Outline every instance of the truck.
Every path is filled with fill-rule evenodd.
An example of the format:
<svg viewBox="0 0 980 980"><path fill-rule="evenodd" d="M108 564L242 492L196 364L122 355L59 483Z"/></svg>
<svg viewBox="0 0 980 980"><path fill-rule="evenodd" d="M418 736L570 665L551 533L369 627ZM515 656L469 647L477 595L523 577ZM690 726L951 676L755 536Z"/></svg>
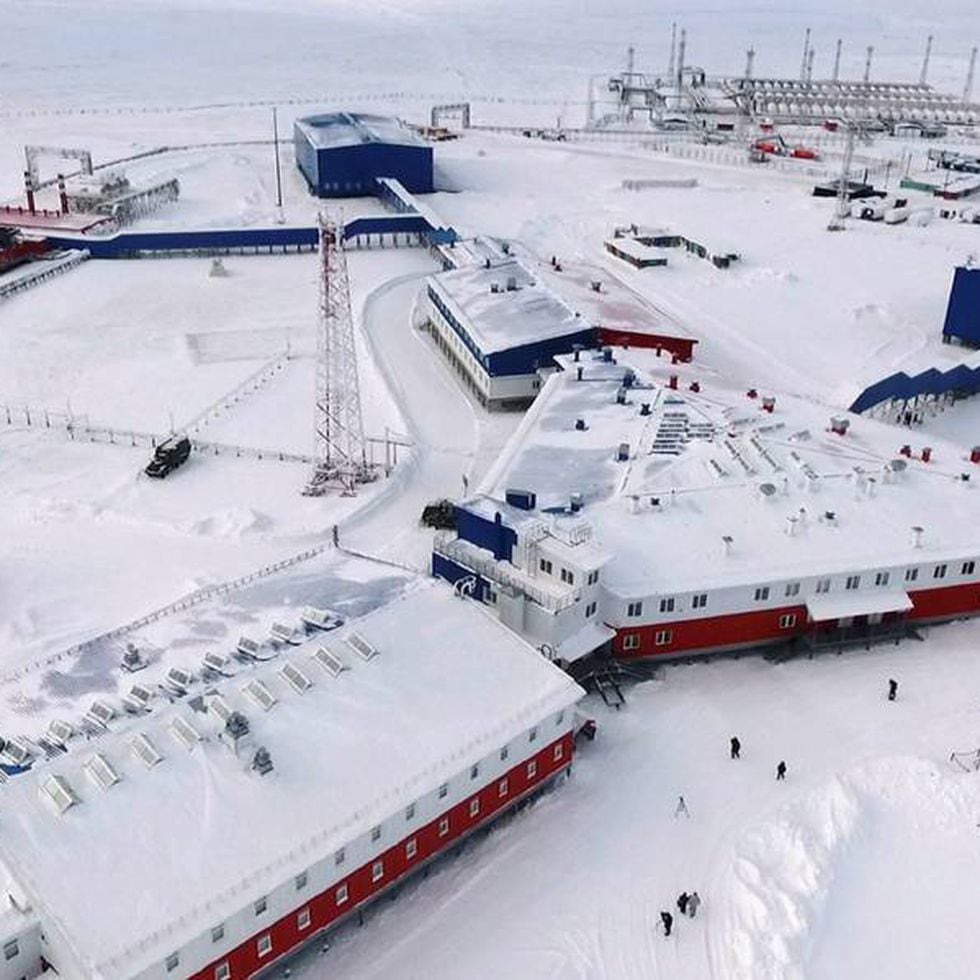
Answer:
<svg viewBox="0 0 980 980"><path fill-rule="evenodd" d="M175 469L185 463L191 451L191 443L187 437L174 435L156 447L153 457L145 469L146 475L155 478L164 478Z"/></svg>

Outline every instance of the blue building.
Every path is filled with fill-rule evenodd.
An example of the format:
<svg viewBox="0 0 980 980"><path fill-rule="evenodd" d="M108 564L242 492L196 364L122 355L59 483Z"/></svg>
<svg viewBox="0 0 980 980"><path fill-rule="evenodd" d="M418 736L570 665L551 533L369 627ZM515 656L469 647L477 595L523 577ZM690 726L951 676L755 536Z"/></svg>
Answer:
<svg viewBox="0 0 980 980"><path fill-rule="evenodd" d="M980 346L980 268L966 267L958 267L955 272L949 299L943 331L943 338L946 343L955 340L966 345L976 347Z"/></svg>
<svg viewBox="0 0 980 980"><path fill-rule="evenodd" d="M427 193L433 190L433 149L400 120L388 117L356 113L339 112L306 117L293 124L296 161L312 192L320 197L348 197L373 195L378 192L376 180L380 177L395 178L411 193Z"/></svg>

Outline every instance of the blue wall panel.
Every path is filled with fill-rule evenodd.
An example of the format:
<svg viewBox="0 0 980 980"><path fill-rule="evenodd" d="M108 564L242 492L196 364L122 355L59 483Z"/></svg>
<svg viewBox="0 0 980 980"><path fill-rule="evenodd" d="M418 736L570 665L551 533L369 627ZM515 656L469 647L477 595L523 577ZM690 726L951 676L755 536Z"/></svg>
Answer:
<svg viewBox="0 0 980 980"><path fill-rule="evenodd" d="M479 547L492 552L496 559L510 561L517 538L515 531L503 523L500 513L496 514L496 520L492 521L471 512L462 507L456 507L456 513L458 537Z"/></svg>
<svg viewBox="0 0 980 980"><path fill-rule="evenodd" d="M541 367L552 366L554 355L571 353L577 344L589 349L597 345L597 331L593 328L589 328L557 337L515 347L488 355L488 372L494 377L529 374Z"/></svg>
<svg viewBox="0 0 980 980"><path fill-rule="evenodd" d="M980 268L972 268L960 267L955 270L943 331L944 337L959 339L971 344L980 346Z"/></svg>
<svg viewBox="0 0 980 980"><path fill-rule="evenodd" d="M472 596L480 601L484 600L488 584L487 580L475 572L456 562L437 553L433 553L432 560L432 574L436 577L441 578L454 585L459 581L471 576L475 578L477 584Z"/></svg>

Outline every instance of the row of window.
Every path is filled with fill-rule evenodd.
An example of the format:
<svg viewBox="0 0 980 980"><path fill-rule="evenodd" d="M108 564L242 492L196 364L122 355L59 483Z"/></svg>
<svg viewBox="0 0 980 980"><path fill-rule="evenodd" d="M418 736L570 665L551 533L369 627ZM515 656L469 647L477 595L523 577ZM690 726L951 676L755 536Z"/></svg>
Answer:
<svg viewBox="0 0 980 980"><path fill-rule="evenodd" d="M488 364L488 359L479 348L433 287L429 285L427 289L428 296L443 317L480 364L487 370Z"/></svg>
<svg viewBox="0 0 980 980"><path fill-rule="evenodd" d="M654 632L654 645L658 647L669 646L673 641L674 632L670 628ZM627 651L639 649L640 645L640 634L630 633L623 636L623 649ZM790 629L796 626L797 618L795 614L790 613L781 615L779 619L779 628L784 629Z"/></svg>
<svg viewBox="0 0 980 980"><path fill-rule="evenodd" d="M570 569L561 566L559 578L562 582L573 586L575 582L575 573ZM550 575L554 575L554 566L552 560L542 557L539 561L539 570L544 573ZM590 586L596 584L599 579L599 570L593 570L586 575L586 584Z"/></svg>
<svg viewBox="0 0 980 980"><path fill-rule="evenodd" d="M772 594L772 587L767 585L754 588L754 601L760 602L769 600ZM891 572L887 571L874 572L874 586L879 587L889 586L891 580ZM627 603L627 616L633 618L641 616L643 612L643 601L636 601ZM659 600L659 613L667 613L675 611L675 597L664 597ZM816 581L814 590L818 594L825 594L831 592L832 578L824 578ZM845 577L845 590L856 590L861 587L862 575L855 574ZM708 600L707 592L692 595L691 607L697 609L706 608ZM801 590L801 583L797 581L786 584L783 591L784 597L797 597ZM932 575L933 579L944 579L949 571L949 563L941 563L933 566ZM971 560L961 563L959 575L964 576L973 575L976 570L976 561ZM920 570L917 566L905 569L904 582L914 582L918 580Z"/></svg>
<svg viewBox="0 0 980 980"><path fill-rule="evenodd" d="M339 908L349 901L349 887L347 882L341 882L334 890L334 905ZM257 937L257 954L261 958L272 952L272 938L270 932ZM385 878L385 867L383 858L373 861L371 868L371 882L376 884ZM311 921L310 909L306 907L297 912L297 928L301 931L309 928ZM418 840L414 837L405 842L405 859L412 862L418 854ZM214 980L230 980L230 971L228 961L223 961L215 967ZM442 816L438 822L437 829L438 837L443 838L450 834L450 816ZM505 776L497 782L497 796L502 800L510 791L509 778ZM477 797L470 800L467 813L471 819L478 817L481 811L481 800ZM538 760L532 759L525 764L525 772L528 780L536 779L538 772ZM212 944L219 942L225 938L225 924L219 924L211 929ZM171 972L179 966L179 952L168 955L165 963L167 971ZM268 899L264 897L255 902L253 908L256 916L264 914L268 908ZM308 885L308 873L304 871L295 877L294 882L297 891ZM3 947L7 960L17 955L17 944L15 940ZM554 746L552 758L556 763L564 758L564 745L559 743ZM344 859L342 849L335 854L335 864L342 864ZM8 954L8 947L13 947L13 953ZM380 827L375 828L380 838Z"/></svg>

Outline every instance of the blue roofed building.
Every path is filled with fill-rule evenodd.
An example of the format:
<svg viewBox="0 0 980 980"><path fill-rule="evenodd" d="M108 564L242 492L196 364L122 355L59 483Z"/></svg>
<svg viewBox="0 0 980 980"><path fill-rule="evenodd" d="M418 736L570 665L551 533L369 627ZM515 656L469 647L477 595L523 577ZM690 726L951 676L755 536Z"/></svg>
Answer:
<svg viewBox="0 0 980 980"><path fill-rule="evenodd" d="M297 120L294 125L294 139L296 162L312 193L320 197L349 197L375 195L378 191L377 179L384 177L396 179L411 193L428 193L433 191L433 149L406 124L395 118L359 113L336 112L311 116Z"/></svg>

